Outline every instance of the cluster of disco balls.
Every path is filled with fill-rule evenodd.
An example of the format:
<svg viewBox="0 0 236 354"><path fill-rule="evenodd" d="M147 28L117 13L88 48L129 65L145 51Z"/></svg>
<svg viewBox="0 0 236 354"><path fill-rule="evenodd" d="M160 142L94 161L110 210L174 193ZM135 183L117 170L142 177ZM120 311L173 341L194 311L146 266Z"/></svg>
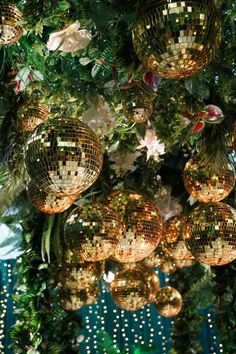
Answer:
<svg viewBox="0 0 236 354"><path fill-rule="evenodd" d="M108 258L117 264L119 269L110 285L111 295L116 305L128 311L134 311L140 309L149 303L154 302L160 314L166 317L170 317L178 314L182 305L181 295L174 289L168 287L161 289L158 277L152 269L142 261L151 255L158 246L163 236L163 222L159 208L147 198L136 192L126 190L111 192L102 203L87 204L76 207L68 216L65 222L64 233L64 239L71 255L73 267L69 268L67 263L62 265L61 272L65 279L61 275L58 289L59 301L64 308L73 310L91 302L91 299L97 300L99 294L94 298L94 289L97 285L97 278L92 270L87 272L88 269L96 269L95 264L99 264ZM83 268L84 278L88 280L87 284L81 280L81 264L87 264L87 268ZM89 281L92 277L92 288ZM74 290L70 289L73 282ZM72 282L68 279L77 279Z"/></svg>

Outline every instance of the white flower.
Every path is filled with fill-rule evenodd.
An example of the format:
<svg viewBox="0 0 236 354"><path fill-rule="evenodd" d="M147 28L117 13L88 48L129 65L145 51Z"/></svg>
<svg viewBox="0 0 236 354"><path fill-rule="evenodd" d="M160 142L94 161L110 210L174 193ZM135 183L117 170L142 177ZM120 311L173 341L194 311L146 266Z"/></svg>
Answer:
<svg viewBox="0 0 236 354"><path fill-rule="evenodd" d="M165 145L158 140L154 130L150 128L149 127L146 131L146 133L144 139L140 139L139 141L140 145L136 148L138 149L147 148L147 159L148 161L151 156L155 156L163 155L165 152Z"/></svg>
<svg viewBox="0 0 236 354"><path fill-rule="evenodd" d="M92 38L91 33L87 30L79 30L80 26L81 25L77 22L74 23L63 30L50 34L47 44L48 49L52 51L59 50L63 52L74 52L78 50L86 48L89 44Z"/></svg>
<svg viewBox="0 0 236 354"><path fill-rule="evenodd" d="M107 135L111 129L111 128L115 126L115 119L112 114L110 110L110 108L103 96L99 95L98 95L95 100L89 102L89 106L90 106L84 113L83 120L86 124L98 134L101 135Z"/></svg>
<svg viewBox="0 0 236 354"><path fill-rule="evenodd" d="M165 222L170 218L177 215L181 214L182 210L183 210L182 206L179 202L179 200L172 197L171 194L171 187L166 187L165 193L158 198L156 202L156 203L159 207L161 211L161 213Z"/></svg>
<svg viewBox="0 0 236 354"><path fill-rule="evenodd" d="M111 166L111 167L115 172L118 175L122 175L126 173L127 171L131 171L131 172L135 171L136 167L135 165L134 167L134 163L136 160L141 154L138 152L130 153L120 152L116 152L110 155L110 161L114 162L113 163Z"/></svg>
<svg viewBox="0 0 236 354"><path fill-rule="evenodd" d="M42 74L38 71L36 70L32 70L27 67L24 67L18 72L14 80L16 83L15 92L17 93L22 91L33 81L41 81L44 79Z"/></svg>

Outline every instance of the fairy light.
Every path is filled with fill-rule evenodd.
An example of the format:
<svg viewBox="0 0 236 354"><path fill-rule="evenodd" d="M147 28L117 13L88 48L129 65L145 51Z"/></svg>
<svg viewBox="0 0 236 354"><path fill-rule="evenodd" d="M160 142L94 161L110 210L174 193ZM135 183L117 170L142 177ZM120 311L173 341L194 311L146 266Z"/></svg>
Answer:
<svg viewBox="0 0 236 354"><path fill-rule="evenodd" d="M215 331L215 327L214 322L215 324L215 318L214 314L209 311L207 314L207 324L208 330L210 334L210 338L212 338L211 346L210 349L210 353L212 354L216 354L223 353L223 348L222 344L219 344L217 340L217 337Z"/></svg>

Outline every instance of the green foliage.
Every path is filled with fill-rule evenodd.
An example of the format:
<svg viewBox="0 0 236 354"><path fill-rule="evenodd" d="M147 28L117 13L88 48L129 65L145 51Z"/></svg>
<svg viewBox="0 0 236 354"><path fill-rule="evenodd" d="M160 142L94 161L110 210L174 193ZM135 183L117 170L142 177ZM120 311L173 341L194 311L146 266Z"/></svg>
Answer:
<svg viewBox="0 0 236 354"><path fill-rule="evenodd" d="M55 261L51 264L44 262L41 257L41 241L45 231L45 225L49 225L47 219L41 214L36 213L24 220L22 224L24 231L25 252L18 261L19 286L18 284L19 295L14 296L17 304L16 314L18 319L16 324L12 328L10 335L13 341L12 346L13 351L19 353L33 353L33 350L45 353L55 354L59 353L63 354L67 352L74 353L78 353L78 346L77 339L80 333L80 329L82 325L81 320L77 313L72 313L64 311L58 304L55 288L57 284L56 277L58 266ZM52 220L49 221L51 226Z"/></svg>
<svg viewBox="0 0 236 354"><path fill-rule="evenodd" d="M200 333L200 325L204 318L199 314L198 310L207 307L213 303L214 303L214 285L213 275L209 268L207 268L199 264L194 265L196 266L175 272L173 276L172 285L180 291L183 298L183 307L180 313L174 321L174 329L172 339L172 347L171 354L182 354L203 353L203 349L200 343L197 339Z"/></svg>
<svg viewBox="0 0 236 354"><path fill-rule="evenodd" d="M236 342L235 338L236 330L236 301L235 297L236 285L236 266L235 261L230 264L226 266L214 267L215 280L215 284L214 293L216 297L216 304L217 308L216 315L216 322L220 337L221 343L223 344L223 348L227 348L227 354L231 354L235 353L236 349Z"/></svg>

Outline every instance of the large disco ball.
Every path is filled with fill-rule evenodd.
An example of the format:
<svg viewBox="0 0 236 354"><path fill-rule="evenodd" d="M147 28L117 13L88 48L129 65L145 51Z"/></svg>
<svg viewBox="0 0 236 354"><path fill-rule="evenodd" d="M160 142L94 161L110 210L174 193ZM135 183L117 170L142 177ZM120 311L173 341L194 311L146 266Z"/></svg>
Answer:
<svg viewBox="0 0 236 354"><path fill-rule="evenodd" d="M108 205L112 208L117 211L120 219L124 224L121 238L112 256L112 258L121 263L132 262L136 262L141 260L148 256L157 246L162 235L163 222L159 208L149 200L143 196L135 192L129 191L119 191L113 192L108 196Z"/></svg>
<svg viewBox="0 0 236 354"><path fill-rule="evenodd" d="M117 306L125 310L130 311L135 311L142 308L150 302L150 288L147 283L145 274L139 269L129 268L124 270L117 274L115 278L111 283L110 291L112 296L113 300Z"/></svg>
<svg viewBox="0 0 236 354"><path fill-rule="evenodd" d="M62 308L68 311L72 311L77 310L84 306L85 305L89 305L93 304L98 300L100 292L99 287L97 283L95 283L86 288L72 289L74 290L64 288L63 286L59 286L57 290L58 300L58 301Z"/></svg>
<svg viewBox="0 0 236 354"><path fill-rule="evenodd" d="M199 157L197 155L190 159L187 163L184 170L184 184L186 189L193 198L203 203L216 202L223 200L232 190L235 184L235 173L234 166L229 162L227 166L222 166L217 172L213 172L207 165L202 163Z"/></svg>
<svg viewBox="0 0 236 354"><path fill-rule="evenodd" d="M0 6L0 45L10 45L15 43L19 41L19 40L23 34L23 29L19 23L22 19L22 15L18 8L13 4L1 3Z"/></svg>
<svg viewBox="0 0 236 354"><path fill-rule="evenodd" d="M71 195L73 196L64 195L61 193L57 193L47 192L36 185L31 181L29 182L27 193L28 197L32 203L38 209L43 213L52 214L64 212L67 209L72 205L76 198L76 196Z"/></svg>
<svg viewBox="0 0 236 354"><path fill-rule="evenodd" d="M160 315L167 318L175 316L179 313L182 307L182 298L180 293L175 289L171 287L163 287L158 293L156 297L156 301L155 305L157 310Z"/></svg>
<svg viewBox="0 0 236 354"><path fill-rule="evenodd" d="M164 225L164 230L163 234L162 243L164 248L170 255L170 256L176 260L191 260L194 258L183 239L183 228L186 223L187 223L187 218L189 218L185 215L181 215L181 214L168 219L167 221Z"/></svg>
<svg viewBox="0 0 236 354"><path fill-rule="evenodd" d="M25 162L27 171L34 183L47 189L52 192L72 195L84 192L87 189L95 182L99 175L102 167L103 158L100 143L94 132L85 124L78 119L68 118L55 118L47 121L36 128L27 141L25 155Z"/></svg>
<svg viewBox="0 0 236 354"><path fill-rule="evenodd" d="M83 262L85 263L80 263L76 265L63 264L59 270L58 279L64 288L74 290L89 287L101 278L104 270L103 263L101 262Z"/></svg>
<svg viewBox="0 0 236 354"><path fill-rule="evenodd" d="M184 228L184 237L186 242L192 253L198 261L213 266L218 266L227 264L236 259L236 211L231 207L223 203L209 203L211 204L200 205L191 213L187 223Z"/></svg>
<svg viewBox="0 0 236 354"><path fill-rule="evenodd" d="M27 101L20 105L18 109L17 114L19 124L22 130L28 132L32 131L40 124L47 120L49 113L45 105L39 102L35 101Z"/></svg>
<svg viewBox="0 0 236 354"><path fill-rule="evenodd" d="M184 78L192 75L206 66L213 58L220 44L221 38L221 24L213 0L187 0L183 1L169 0L150 0L144 2L143 6L141 5L138 12L138 18L133 28L133 43L136 52L143 65L160 76L167 78Z"/></svg>
<svg viewBox="0 0 236 354"><path fill-rule="evenodd" d="M75 208L66 219L64 233L65 242L70 251L75 255L76 255L78 260L94 262L106 259L114 253L115 248L120 240L122 227L116 212L103 204L88 204Z"/></svg>

